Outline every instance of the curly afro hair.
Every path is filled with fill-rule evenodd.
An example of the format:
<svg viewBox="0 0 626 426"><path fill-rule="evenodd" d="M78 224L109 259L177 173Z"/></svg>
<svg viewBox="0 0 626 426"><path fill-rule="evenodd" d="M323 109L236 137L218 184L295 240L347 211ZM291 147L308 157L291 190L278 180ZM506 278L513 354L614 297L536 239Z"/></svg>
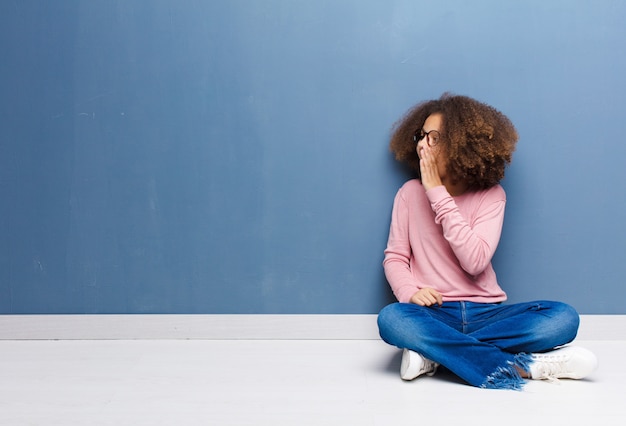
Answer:
<svg viewBox="0 0 626 426"><path fill-rule="evenodd" d="M439 99L422 102L413 107L393 126L390 147L397 160L406 163L417 172L417 177L421 180L419 161L414 140L415 133L420 131L429 116L436 113L442 114L441 138L437 145L442 147L447 157L447 171L454 179L465 181L471 189L487 189L499 183L504 177L505 168L511 161L518 137L515 127L506 116L494 108L471 98L444 93Z"/></svg>

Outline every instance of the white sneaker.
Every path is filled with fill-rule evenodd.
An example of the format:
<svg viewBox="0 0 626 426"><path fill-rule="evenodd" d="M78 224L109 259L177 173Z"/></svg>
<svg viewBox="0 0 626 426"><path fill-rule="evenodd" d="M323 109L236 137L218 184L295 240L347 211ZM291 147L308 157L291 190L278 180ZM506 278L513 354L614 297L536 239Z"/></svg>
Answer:
<svg viewBox="0 0 626 426"><path fill-rule="evenodd" d="M410 381L424 374L430 376L434 375L439 364L425 358L420 354L405 348L403 351L400 373L403 380Z"/></svg>
<svg viewBox="0 0 626 426"><path fill-rule="evenodd" d="M551 380L563 378L572 379L580 379L585 377L592 373L598 366L598 362L596 356L589 350L579 347L568 347L570 346L544 353L532 354L533 363L530 366L530 370L531 378L535 380Z"/></svg>

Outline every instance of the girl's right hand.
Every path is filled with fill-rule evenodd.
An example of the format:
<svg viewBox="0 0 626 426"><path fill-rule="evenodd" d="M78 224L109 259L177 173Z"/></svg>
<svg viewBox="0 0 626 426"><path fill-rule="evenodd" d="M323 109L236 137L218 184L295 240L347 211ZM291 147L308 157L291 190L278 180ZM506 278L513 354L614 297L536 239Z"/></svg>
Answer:
<svg viewBox="0 0 626 426"><path fill-rule="evenodd" d="M443 302L442 295L433 288L422 288L411 297L410 302L422 306L431 306L435 304L442 305Z"/></svg>

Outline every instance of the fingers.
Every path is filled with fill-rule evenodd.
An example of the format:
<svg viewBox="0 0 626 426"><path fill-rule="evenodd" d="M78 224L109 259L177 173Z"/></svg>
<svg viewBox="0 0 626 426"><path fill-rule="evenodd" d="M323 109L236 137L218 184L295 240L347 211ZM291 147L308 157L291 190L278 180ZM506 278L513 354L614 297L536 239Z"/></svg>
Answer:
<svg viewBox="0 0 626 426"><path fill-rule="evenodd" d="M434 168L437 167L433 165L425 159L421 159L423 160L420 160L420 168L422 180L422 182L427 184L433 181L436 175Z"/></svg>
<svg viewBox="0 0 626 426"><path fill-rule="evenodd" d="M422 183L427 190L435 186L441 185L441 180L435 155L430 147L425 146L420 149L420 171Z"/></svg>
<svg viewBox="0 0 626 426"><path fill-rule="evenodd" d="M425 147L422 151L422 158L420 162L420 165L425 171L429 176L438 176L438 171L436 159L430 147Z"/></svg>
<svg viewBox="0 0 626 426"><path fill-rule="evenodd" d="M442 295L438 292L433 289L428 289L429 291L427 292L428 298L427 296L428 304L425 306L431 306L436 304L441 305L443 301L442 299Z"/></svg>
<svg viewBox="0 0 626 426"><path fill-rule="evenodd" d="M433 151L431 147L427 145L424 145L419 152L420 156L421 159L431 164L434 164L434 158Z"/></svg>
<svg viewBox="0 0 626 426"><path fill-rule="evenodd" d="M437 292L436 291L436 296L437 304L441 306L443 303L443 298L441 294Z"/></svg>
<svg viewBox="0 0 626 426"><path fill-rule="evenodd" d="M442 306L443 300L442 295L434 289L430 288L424 288L415 293L411 300L414 303L421 306L431 306L437 304Z"/></svg>

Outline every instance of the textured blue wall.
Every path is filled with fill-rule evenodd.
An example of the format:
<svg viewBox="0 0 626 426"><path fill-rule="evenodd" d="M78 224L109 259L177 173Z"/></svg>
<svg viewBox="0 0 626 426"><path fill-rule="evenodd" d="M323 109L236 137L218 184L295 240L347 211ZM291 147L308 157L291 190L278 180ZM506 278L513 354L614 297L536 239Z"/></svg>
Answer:
<svg viewBox="0 0 626 426"><path fill-rule="evenodd" d="M582 1L250 0L208 1L194 0L0 1L0 201L0 313L374 313L392 299L381 268L394 192L409 176L386 150L390 126L414 103L449 91L474 97L498 107L514 121L522 138L504 184L509 196L503 239L494 264L511 301L547 298L569 301L583 313L625 313L626 251L625 191L626 121L623 117L626 92L626 3L618 1Z"/></svg>

